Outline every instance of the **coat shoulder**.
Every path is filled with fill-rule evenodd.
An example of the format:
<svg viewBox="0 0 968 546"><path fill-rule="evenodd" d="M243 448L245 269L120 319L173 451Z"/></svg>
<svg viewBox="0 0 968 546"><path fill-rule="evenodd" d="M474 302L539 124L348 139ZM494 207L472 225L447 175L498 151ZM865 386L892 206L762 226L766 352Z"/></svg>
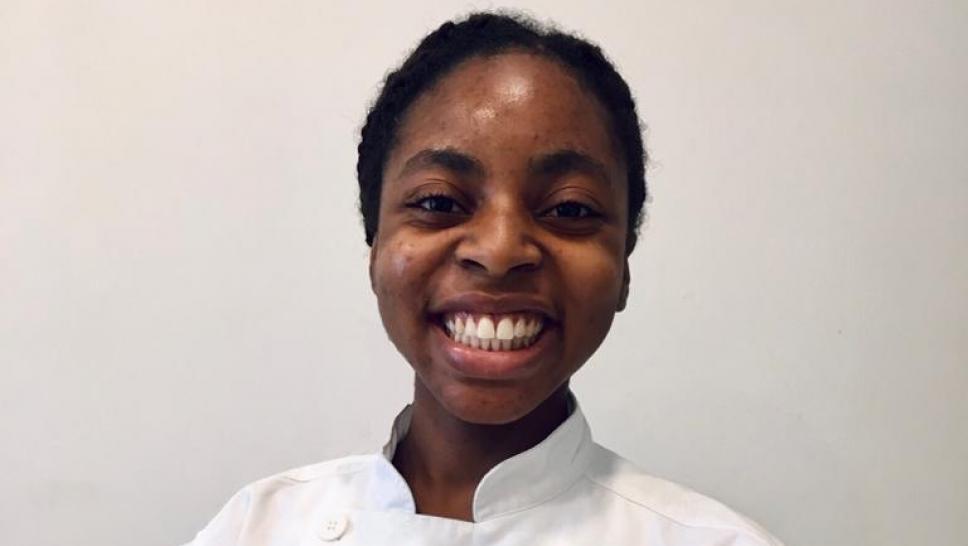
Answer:
<svg viewBox="0 0 968 546"><path fill-rule="evenodd" d="M268 513L276 513L278 507L310 499L312 504L323 503L328 496L341 497L359 486L357 476L372 467L377 462L376 455L354 455L290 469L249 483L232 496L216 515L188 546L211 546L238 543L240 534L247 523L254 516L261 521L261 516Z"/></svg>
<svg viewBox="0 0 968 546"><path fill-rule="evenodd" d="M286 480L296 482L305 482L359 472L368 468L374 464L375 455L368 454L366 455L353 455L298 467L285 471L265 479L266 480Z"/></svg>
<svg viewBox="0 0 968 546"><path fill-rule="evenodd" d="M672 525L723 531L741 538L736 544L746 546L783 546L782 543L753 521L716 500L681 485L646 473L633 463L608 449L596 444L595 451L585 475L589 480L629 503L669 521Z"/></svg>

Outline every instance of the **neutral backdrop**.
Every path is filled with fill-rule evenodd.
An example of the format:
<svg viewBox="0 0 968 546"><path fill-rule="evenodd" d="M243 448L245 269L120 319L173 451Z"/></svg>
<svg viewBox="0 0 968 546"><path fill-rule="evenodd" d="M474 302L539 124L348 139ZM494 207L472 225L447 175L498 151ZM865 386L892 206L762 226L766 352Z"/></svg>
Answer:
<svg viewBox="0 0 968 546"><path fill-rule="evenodd" d="M382 77L428 31L449 17L491 4L463 2L54 2L4 0L0 6L0 541L8 545L170 545L187 541L243 484L288 468L381 446L392 418L410 396L411 372L386 339L366 277L367 250L356 212L355 150L358 127ZM968 3L929 1L548 2L520 4L540 18L550 18L601 43L631 84L647 126L652 200L640 247L632 257L632 296L605 343L573 382L597 439L654 473L707 493L756 519L791 546L962 546L968 507L968 114Z"/></svg>

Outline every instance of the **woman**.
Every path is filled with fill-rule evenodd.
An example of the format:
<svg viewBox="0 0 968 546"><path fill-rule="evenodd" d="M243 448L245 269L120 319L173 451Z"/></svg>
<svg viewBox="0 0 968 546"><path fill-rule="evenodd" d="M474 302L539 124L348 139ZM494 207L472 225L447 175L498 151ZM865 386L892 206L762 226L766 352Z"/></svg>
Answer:
<svg viewBox="0 0 968 546"><path fill-rule="evenodd" d="M415 371L414 400L395 421L390 441L381 454L350 457L301 468L257 482L241 490L195 540L195 546L313 544L324 541L371 545L440 544L530 544L767 545L779 543L752 523L710 499L645 474L591 440L588 427L568 387L569 379L600 345L627 298L630 278L627 259L634 247L645 198L644 155L636 112L628 87L595 45L515 17L478 13L458 23L447 23L426 37L399 69L390 74L362 129L358 171L366 239L371 248L369 273L386 332Z"/></svg>

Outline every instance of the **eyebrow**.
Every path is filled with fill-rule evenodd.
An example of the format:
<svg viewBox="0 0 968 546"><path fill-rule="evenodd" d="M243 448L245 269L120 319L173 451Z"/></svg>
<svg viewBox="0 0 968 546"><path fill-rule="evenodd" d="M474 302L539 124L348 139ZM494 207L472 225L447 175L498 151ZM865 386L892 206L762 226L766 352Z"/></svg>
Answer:
<svg viewBox="0 0 968 546"><path fill-rule="evenodd" d="M425 149L411 156L405 163L401 171L401 177L423 168L434 167L440 167L458 174L480 177L484 175L485 169L482 163L476 158L452 148L444 148L440 149Z"/></svg>
<svg viewBox="0 0 968 546"><path fill-rule="evenodd" d="M608 170L602 162L584 153L570 149L562 149L531 160L529 168L532 175L552 177L574 172L589 174L607 186L611 186L611 180L608 174Z"/></svg>
<svg viewBox="0 0 968 546"><path fill-rule="evenodd" d="M611 180L604 164L590 155L571 149L562 149L533 158L529 162L529 172L532 176L553 177L575 172L589 174L607 186L611 186ZM405 163L400 174L400 178L422 168L440 167L458 174L476 177L483 177L487 171L477 158L450 147L438 149L424 149L410 157Z"/></svg>

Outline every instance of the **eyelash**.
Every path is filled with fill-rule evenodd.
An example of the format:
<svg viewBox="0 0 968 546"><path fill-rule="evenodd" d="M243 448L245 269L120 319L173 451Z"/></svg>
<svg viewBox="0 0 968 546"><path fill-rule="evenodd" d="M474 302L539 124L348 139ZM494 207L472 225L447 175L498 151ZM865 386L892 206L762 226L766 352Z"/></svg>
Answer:
<svg viewBox="0 0 968 546"><path fill-rule="evenodd" d="M430 193L418 197L405 205L409 208L419 209L423 212L445 214L454 214L454 211L443 211L435 210L425 207L424 204L433 200L443 200L448 202L456 207L463 209L456 200L449 196L442 193Z"/></svg>
<svg viewBox="0 0 968 546"><path fill-rule="evenodd" d="M563 206L572 206L579 207L583 212L576 216L555 216L558 218L566 218L579 220L584 219L598 218L603 215L587 205L573 200L565 200L546 210L544 214L547 214L548 211L556 210Z"/></svg>
<svg viewBox="0 0 968 546"><path fill-rule="evenodd" d="M596 218L602 217L602 214L586 204L571 200L565 200L545 210L541 216L545 216L552 211L556 211L560 213L554 218L565 218L578 220ZM435 210L424 205L432 200L440 200L445 201L455 207L463 209L459 203L451 197L441 193L433 193L418 197L405 205L409 208L419 209L424 212L430 213L447 214L455 214L455 211L447 211ZM564 206L579 207L580 212L576 215L572 216L561 216L559 208Z"/></svg>

